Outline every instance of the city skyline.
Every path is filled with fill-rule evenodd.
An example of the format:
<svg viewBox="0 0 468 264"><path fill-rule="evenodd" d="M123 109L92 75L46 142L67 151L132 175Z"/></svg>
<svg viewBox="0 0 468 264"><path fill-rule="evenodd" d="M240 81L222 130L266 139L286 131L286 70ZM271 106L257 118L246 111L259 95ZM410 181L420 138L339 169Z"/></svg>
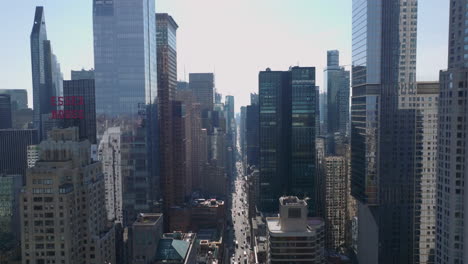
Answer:
<svg viewBox="0 0 468 264"><path fill-rule="evenodd" d="M40 0L35 3L6 4L5 27L4 40L0 94L0 262L30 264L62 263L171 264L468 264L468 220L463 216L468 210L468 157L468 0L244 0L228 1L206 0L87 0L52 3Z"/></svg>
<svg viewBox="0 0 468 264"><path fill-rule="evenodd" d="M224 95L235 95L237 104L236 113L240 106L249 104L249 93L257 90L257 73L267 67L277 71L292 66L315 66L317 70L317 85L323 90L323 71L326 65L326 51L332 49L340 50L342 65L351 65L351 1L344 3L338 0L326 1L312 1L298 0L294 4L284 5L279 1L238 1L231 3L217 3L211 0L197 3L185 0L172 1L162 0L156 2L156 12L171 14L180 26L178 34L178 80L188 80L188 73L205 72L214 72L217 90ZM1 88L14 89L28 89L28 104L32 108L32 86L29 48L25 39L29 37L35 6L40 5L44 6L47 25L48 37L53 43L65 80L70 79L70 71L93 68L92 3L87 1L64 3L49 3L41 1L7 4L10 11L0 19L1 24L8 24L15 20L17 30L12 31L5 27L0 29L0 33L8 39L0 53L3 59L0 63L0 68L4 74L0 75ZM417 79L427 81L438 80L438 70L447 68L448 10L448 2L433 0L418 3L418 34ZM277 33L282 33L283 40L276 37ZM236 78L237 74L242 74L243 79ZM193 10L198 10L197 15L193 15ZM237 17L242 17L242 21L236 21ZM274 52L278 56L269 56ZM334 8L339 4L340 9Z"/></svg>

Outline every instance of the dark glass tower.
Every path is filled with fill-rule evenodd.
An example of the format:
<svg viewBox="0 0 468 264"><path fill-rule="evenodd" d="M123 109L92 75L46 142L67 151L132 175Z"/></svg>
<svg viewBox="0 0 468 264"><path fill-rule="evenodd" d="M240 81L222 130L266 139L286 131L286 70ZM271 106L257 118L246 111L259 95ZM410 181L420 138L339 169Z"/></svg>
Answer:
<svg viewBox="0 0 468 264"><path fill-rule="evenodd" d="M394 1L376 0L353 0L353 51L352 74L351 155L352 174L351 179L351 193L358 201L359 234L358 251L359 263L418 263L413 250L413 242L417 231L414 225L414 197L415 168L414 164L415 152L415 111L410 104L403 104L414 98L416 93L416 46L417 24L417 0L398 0Z"/></svg>
<svg viewBox="0 0 468 264"><path fill-rule="evenodd" d="M211 111L213 110L214 102L214 73L189 73L189 85L190 89L194 92L196 99L201 105L202 109L202 112Z"/></svg>
<svg viewBox="0 0 468 264"><path fill-rule="evenodd" d="M28 168L27 159L27 150L29 145L33 145L38 144L38 139L37 130L33 129L18 130L16 129L0 129L0 174L4 173L7 174L19 174L23 176L23 183L27 166Z"/></svg>
<svg viewBox="0 0 468 264"><path fill-rule="evenodd" d="M12 106L11 99L10 95L6 94L0 94L0 129L3 129L12 128Z"/></svg>
<svg viewBox="0 0 468 264"><path fill-rule="evenodd" d="M315 82L315 67L294 67L289 71L272 71L268 69L259 73L259 118L260 122L259 139L260 159L259 163L260 173L260 209L265 212L274 212L278 211L277 199L283 195L292 195L302 197L308 197L314 201L315 195L315 133L317 96ZM315 214L314 207L310 213ZM315 205L315 201L308 204Z"/></svg>
<svg viewBox="0 0 468 264"><path fill-rule="evenodd" d="M60 71L60 67L55 56L52 52L51 44L47 37L44 13L44 8L41 6L36 7L33 27L30 37L31 59L32 71L33 93L33 106L34 112L33 119L34 127L38 129L39 137L45 139L47 131L54 125L49 116L52 110L58 109L50 103L53 96L62 96L62 75Z"/></svg>
<svg viewBox="0 0 468 264"><path fill-rule="evenodd" d="M84 100L78 99L78 102L83 102L75 105L65 105L64 108L65 112L71 111L80 116L78 118L68 119L64 119L65 127L75 126L79 128L79 133L80 139L88 139L93 144L97 144L96 135L96 117L95 94L95 90L94 79L82 79L78 80L74 80L64 81L63 85L64 93L64 97L69 98L75 97L76 98L81 98Z"/></svg>

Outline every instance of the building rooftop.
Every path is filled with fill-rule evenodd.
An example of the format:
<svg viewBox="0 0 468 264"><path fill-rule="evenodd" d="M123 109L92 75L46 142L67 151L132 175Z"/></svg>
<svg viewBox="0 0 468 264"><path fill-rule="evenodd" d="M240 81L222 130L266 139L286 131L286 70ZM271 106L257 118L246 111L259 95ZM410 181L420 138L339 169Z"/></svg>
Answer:
<svg viewBox="0 0 468 264"><path fill-rule="evenodd" d="M299 205L307 205L307 202L304 200L302 200L295 196L285 196L280 198L280 204L283 205L292 205L290 206Z"/></svg>
<svg viewBox="0 0 468 264"><path fill-rule="evenodd" d="M156 224L159 220L160 219L162 219L162 214L158 213L140 213L134 223L134 225L152 225Z"/></svg>
<svg viewBox="0 0 468 264"><path fill-rule="evenodd" d="M324 226L324 221L320 218L308 218L307 221L307 227L302 231L284 231L281 229L280 218L278 217L267 217L266 220L267 225L270 233L281 234L299 236L310 236L314 234L315 234L316 230L317 229Z"/></svg>
<svg viewBox="0 0 468 264"><path fill-rule="evenodd" d="M196 237L194 233L188 233L174 232L172 233L167 233L163 234L158 246L156 257L157 260L165 262L177 261L177 262L185 259L189 250L191 245Z"/></svg>
<svg viewBox="0 0 468 264"><path fill-rule="evenodd" d="M211 242L212 241L216 241L220 240L220 232L215 228L202 228L198 230L197 235L197 239L200 240L206 240Z"/></svg>
<svg viewBox="0 0 468 264"><path fill-rule="evenodd" d="M198 207L217 207L225 204L223 200L211 199L196 199L194 200L193 201L193 206Z"/></svg>
<svg viewBox="0 0 468 264"><path fill-rule="evenodd" d="M185 255L186 256L190 246L190 242L188 241L174 239L168 238L162 238L160 241L158 246L156 259L161 260L181 260L185 259Z"/></svg>

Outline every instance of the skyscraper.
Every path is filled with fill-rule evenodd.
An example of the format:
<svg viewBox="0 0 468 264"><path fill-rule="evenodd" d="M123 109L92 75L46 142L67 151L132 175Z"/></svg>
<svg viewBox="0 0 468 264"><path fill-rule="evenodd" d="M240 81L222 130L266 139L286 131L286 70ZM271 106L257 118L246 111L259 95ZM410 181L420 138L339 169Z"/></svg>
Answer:
<svg viewBox="0 0 468 264"><path fill-rule="evenodd" d="M437 176L437 154L438 144L437 140L438 136L438 112L439 82L417 82L417 94L410 103L416 110L416 153L415 158L416 162L414 194L415 211L414 228L414 257L415 263L435 263L436 214Z"/></svg>
<svg viewBox="0 0 468 264"><path fill-rule="evenodd" d="M47 38L44 10L45 9L41 6L36 7L33 27L30 37L31 59L32 70L33 102L34 115L33 117L34 127L38 130L40 139L45 137L50 125L55 126L48 120L52 110L57 109L57 107L51 104L51 98L54 96L62 96L62 75L60 71L60 67L55 56L52 51L51 43Z"/></svg>
<svg viewBox="0 0 468 264"><path fill-rule="evenodd" d="M121 0L107 1L93 0L93 23L96 103L98 141L109 127L120 127L121 139L121 155L122 177L124 196L124 225L131 224L139 212L149 212L152 200L159 199L157 148L157 111L156 107L157 89L156 32L155 3L151 0Z"/></svg>
<svg viewBox="0 0 468 264"><path fill-rule="evenodd" d="M308 197L313 200L309 205L315 207L315 184L316 180L315 169L315 142L316 106L317 102L315 80L315 67L294 67L289 71L284 72L267 70L259 73L259 111L260 115L259 144L260 158L259 162L260 178L260 206L262 211L273 212L278 210L277 199L284 194L302 197ZM309 213L314 214L316 209L310 207Z"/></svg>
<svg viewBox="0 0 468 264"><path fill-rule="evenodd" d="M92 144L96 144L96 115L95 92L94 79L81 79L79 80L71 80L63 82L64 98L75 98L74 103L72 104L65 104L64 108L65 112L70 111L78 115L78 118L66 118L64 121L66 127L75 126L79 128L80 139L88 139Z"/></svg>
<svg viewBox="0 0 468 264"><path fill-rule="evenodd" d="M347 71L342 67L339 66L339 51L335 50L327 51L327 66L324 71L324 82L327 98L327 102L324 104L327 108L326 112L327 136L327 152L336 155L334 137L335 133L339 133L343 136L348 134L347 129L349 122L349 101L350 87L349 71Z"/></svg>
<svg viewBox="0 0 468 264"><path fill-rule="evenodd" d="M347 179L347 171L346 160L344 157L336 156L325 157L325 214L326 238L325 240L327 249L335 250L344 245L345 241L346 213L347 191L346 193Z"/></svg>
<svg viewBox="0 0 468 264"><path fill-rule="evenodd" d="M468 192L467 173L468 167L467 146L467 120L468 116L467 108L468 57L467 53L468 37L468 19L466 1L450 1L449 39L448 48L448 69L440 72L440 85L438 111L438 118L439 128L438 132L437 187L436 263L468 263Z"/></svg>
<svg viewBox="0 0 468 264"><path fill-rule="evenodd" d="M160 151L161 177L161 185L163 189L164 215L166 226L170 223L170 217L169 208L176 206L180 206L184 203L186 185L185 176L185 149L183 143L183 114L180 110L181 105L179 101L175 101L175 94L177 86L177 59L176 34L178 26L174 19L169 15L165 13L156 13L157 43L157 59L158 81L158 100Z"/></svg>
<svg viewBox="0 0 468 264"><path fill-rule="evenodd" d="M207 145L202 143L203 133L206 138L206 130L202 130L201 123L201 108L199 103L195 99L193 91L186 89L178 89L176 93L176 99L184 104L185 118L185 125L186 161L187 169L186 171L187 177L191 178L191 184L192 182L191 190L201 190L203 185L202 180L202 168L207 162Z"/></svg>
<svg viewBox="0 0 468 264"><path fill-rule="evenodd" d="M77 128L57 129L50 131L48 140L40 142L40 157L34 167L28 169L25 186L20 199L21 221L22 261L26 263L115 263L115 250L114 225L107 222L104 198L104 181L100 162L92 162L89 141L80 141Z"/></svg>
<svg viewBox="0 0 468 264"><path fill-rule="evenodd" d="M403 101L408 102L416 93L416 77L417 0L402 1L362 0L353 0L353 37L352 94L351 161L352 169L351 192L358 202L359 236L358 255L359 263L415 263L413 245L415 236L414 223L415 218L414 207L415 161L415 109L411 106L398 104Z"/></svg>
<svg viewBox="0 0 468 264"><path fill-rule="evenodd" d="M0 89L0 94L6 94L10 95L11 98L12 108L13 111L17 110L26 109L28 108L28 103L27 90L25 89Z"/></svg>
<svg viewBox="0 0 468 264"><path fill-rule="evenodd" d="M10 95L6 94L0 94L0 129L5 129L12 128L12 106L11 99Z"/></svg>
<svg viewBox="0 0 468 264"><path fill-rule="evenodd" d="M214 73L189 73L189 85L190 89L194 91L196 99L202 106L202 112L211 111L213 110L214 102Z"/></svg>
<svg viewBox="0 0 468 264"><path fill-rule="evenodd" d="M99 144L98 153L99 160L102 164L105 186L105 197L107 216L108 221L114 221L122 224L124 220L123 215L123 190L124 188L122 180L121 151L121 134L120 127L109 127L104 133Z"/></svg>
<svg viewBox="0 0 468 264"><path fill-rule="evenodd" d="M5 129L0 129L0 173L11 174L19 174L25 177L26 168L28 167L27 150L29 145L33 145L38 143L38 134L37 130L33 129L27 130Z"/></svg>

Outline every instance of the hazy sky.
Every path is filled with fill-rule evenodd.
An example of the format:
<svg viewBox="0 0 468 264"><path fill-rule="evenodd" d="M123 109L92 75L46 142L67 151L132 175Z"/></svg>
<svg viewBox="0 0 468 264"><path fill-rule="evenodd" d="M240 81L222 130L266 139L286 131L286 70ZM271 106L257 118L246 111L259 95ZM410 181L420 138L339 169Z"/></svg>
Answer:
<svg viewBox="0 0 468 264"><path fill-rule="evenodd" d="M317 85L323 86L323 68L326 64L326 50L339 49L342 65L351 65L351 0L156 0L156 11L170 13L179 25L178 36L178 76L180 80L187 79L190 72L215 72L216 88L224 95L235 95L237 112L240 106L249 104L249 94L258 90L258 72L268 67L274 70L287 70L291 65L315 66L317 73ZM21 0L4 2L1 19L0 35L2 39L0 51L0 88L11 88L28 89L31 107L32 90L29 37L33 22L35 6L40 5L44 6L48 37L61 64L64 79L70 79L70 69L93 68L92 0ZM417 64L418 80L437 80L439 70L447 67L448 14L449 0L419 0L418 41L418 57Z"/></svg>

